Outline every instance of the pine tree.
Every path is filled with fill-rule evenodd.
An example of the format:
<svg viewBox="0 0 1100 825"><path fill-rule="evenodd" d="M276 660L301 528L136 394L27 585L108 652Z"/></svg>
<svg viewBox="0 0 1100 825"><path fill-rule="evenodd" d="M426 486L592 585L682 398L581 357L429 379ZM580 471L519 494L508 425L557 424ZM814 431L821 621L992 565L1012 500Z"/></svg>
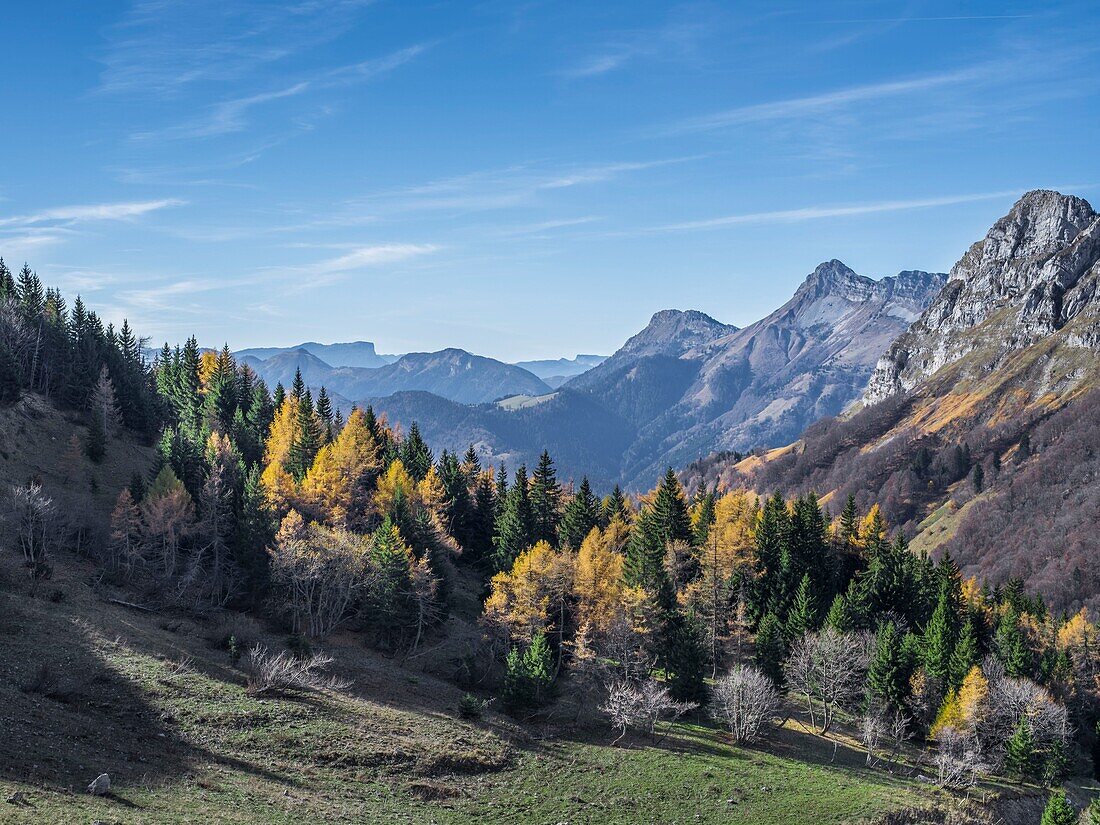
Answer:
<svg viewBox="0 0 1100 825"><path fill-rule="evenodd" d="M1077 825L1078 816L1068 801L1064 790L1059 789L1052 794L1043 812L1040 825Z"/></svg>
<svg viewBox="0 0 1100 825"><path fill-rule="evenodd" d="M904 706L908 691L908 674L905 667L901 647L901 640L893 622L886 622L879 628L868 672L867 681L869 695L890 709L901 710Z"/></svg>
<svg viewBox="0 0 1100 825"><path fill-rule="evenodd" d="M533 541L545 541L554 547L558 542L558 528L561 516L560 507L562 492L557 480L553 461L548 452L544 450L532 478L530 497L533 525Z"/></svg>
<svg viewBox="0 0 1100 825"><path fill-rule="evenodd" d="M410 426L408 434L402 442L399 453L402 462L414 480L418 482L424 479L434 462L434 456L422 437L417 423L413 422Z"/></svg>
<svg viewBox="0 0 1100 825"><path fill-rule="evenodd" d="M1005 745L1005 770L1008 775L1017 779L1022 780L1030 777L1034 771L1035 748L1034 741L1026 718L1021 718L1012 736Z"/></svg>
<svg viewBox="0 0 1100 825"><path fill-rule="evenodd" d="M561 547L566 548L577 549L591 530L599 524L600 504L592 492L587 477L583 477L579 489L564 509L559 531L559 539Z"/></svg>
<svg viewBox="0 0 1100 825"><path fill-rule="evenodd" d="M786 650L783 634L776 614L768 612L762 619L757 629L755 648L755 661L763 673L769 677L776 686L781 688L784 683L784 675L783 664L786 657Z"/></svg>

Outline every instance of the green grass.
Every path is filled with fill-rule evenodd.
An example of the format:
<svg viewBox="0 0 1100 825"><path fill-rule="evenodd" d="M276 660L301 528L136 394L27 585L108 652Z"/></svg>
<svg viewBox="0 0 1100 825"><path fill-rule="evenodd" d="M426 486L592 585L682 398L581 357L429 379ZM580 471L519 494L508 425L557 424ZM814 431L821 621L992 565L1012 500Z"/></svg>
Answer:
<svg viewBox="0 0 1100 825"><path fill-rule="evenodd" d="M428 668L417 669L373 653L351 634L327 646L337 658L339 675L355 680L349 691L266 697L250 696L226 652L207 643L210 627L185 615L149 614L108 603L112 590L90 587L91 567L67 561L37 599L28 599L22 571L4 558L0 570L0 724L0 822L211 823L392 822L455 823L811 822L820 825L872 818L887 811L933 803L935 795L925 786L864 767L862 754L790 727L774 732L765 748L732 747L721 732L707 726L679 725L659 743L640 738L613 747L607 728L524 726L493 712L474 722L457 716L461 691ZM112 796L96 799L81 791L100 772L112 775ZM26 690L42 662L56 673L55 684L46 692ZM26 804L2 802L17 790ZM265 644L280 645L279 636L264 634Z"/></svg>

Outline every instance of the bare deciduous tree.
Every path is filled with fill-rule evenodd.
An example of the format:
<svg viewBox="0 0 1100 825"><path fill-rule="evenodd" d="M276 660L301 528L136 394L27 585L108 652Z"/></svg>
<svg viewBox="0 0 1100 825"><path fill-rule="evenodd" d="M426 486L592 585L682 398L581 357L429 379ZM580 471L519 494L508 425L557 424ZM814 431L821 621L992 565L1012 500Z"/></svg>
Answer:
<svg viewBox="0 0 1100 825"><path fill-rule="evenodd" d="M939 735L939 746L932 760L937 772L937 783L940 787L957 789L971 787L976 783L980 774L989 769L982 759L982 752L977 739L972 733L959 731L953 728L944 728Z"/></svg>
<svg viewBox="0 0 1100 825"><path fill-rule="evenodd" d="M833 723L836 710L849 708L862 695L862 685L868 662L868 641L857 634L841 633L827 626L819 632L807 634L795 642L785 668L786 678L792 690L800 694L806 699L811 725L821 733L827 732ZM820 723L815 708L815 701L821 704Z"/></svg>
<svg viewBox="0 0 1100 825"><path fill-rule="evenodd" d="M16 539L32 578L32 596L36 590L39 581L50 576L50 568L47 562L48 551L54 528L54 502L44 494L41 484L33 480L24 485L11 488L10 518L14 524Z"/></svg>
<svg viewBox="0 0 1100 825"><path fill-rule="evenodd" d="M773 720L779 708L780 702L779 695L770 679L755 667L748 665L737 665L717 681L713 689L710 710L712 715L729 729L737 743L749 741L758 737L763 728Z"/></svg>
<svg viewBox="0 0 1100 825"><path fill-rule="evenodd" d="M619 681L610 686L607 698L600 710L608 716L611 726L620 732L617 742L631 729L643 730L650 738L655 737L657 725L662 721L672 722L698 706L694 703L679 702L672 699L667 688L655 680L649 679L638 685Z"/></svg>

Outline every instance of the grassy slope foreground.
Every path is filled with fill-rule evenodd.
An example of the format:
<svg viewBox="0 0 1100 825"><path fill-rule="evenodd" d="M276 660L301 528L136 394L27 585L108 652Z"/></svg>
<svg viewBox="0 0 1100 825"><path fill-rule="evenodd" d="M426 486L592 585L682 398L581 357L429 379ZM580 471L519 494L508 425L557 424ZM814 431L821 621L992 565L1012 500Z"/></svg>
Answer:
<svg viewBox="0 0 1100 825"><path fill-rule="evenodd" d="M0 686L0 779L4 797L21 791L25 804L1 803L1 821L52 822L299 822L306 821L511 822L842 822L928 802L924 788L861 767L862 757L843 748L833 765L831 744L791 730L782 731L768 751L730 747L719 732L706 727L680 726L658 745L636 740L630 747L611 747L609 732L526 731L496 713L474 723L457 718L458 689L431 676L364 650L352 637L333 642L338 673L355 681L346 692L317 692L268 698L250 696L227 654L206 640L216 629L184 616L145 613L111 603L108 589L90 586L96 574L89 564L68 562L35 599L28 598L22 571L7 558L0 570L0 658L5 670ZM102 771L112 775L113 794L101 800L81 792ZM43 663L51 675L40 679Z"/></svg>

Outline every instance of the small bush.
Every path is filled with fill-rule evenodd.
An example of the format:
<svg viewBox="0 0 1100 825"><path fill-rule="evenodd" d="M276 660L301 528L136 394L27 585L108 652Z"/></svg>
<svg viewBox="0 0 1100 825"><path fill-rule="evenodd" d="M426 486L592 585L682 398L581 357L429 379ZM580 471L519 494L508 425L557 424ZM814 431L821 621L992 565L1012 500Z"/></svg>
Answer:
<svg viewBox="0 0 1100 825"><path fill-rule="evenodd" d="M475 719L481 717L487 705L486 701L480 699L469 693L465 693L459 703L459 713L462 718L469 719Z"/></svg>
<svg viewBox="0 0 1100 825"><path fill-rule="evenodd" d="M323 671L335 660L327 654L316 654L302 659L284 650L274 654L258 643L250 649L244 661L244 668L247 674L247 689L250 694L257 695L297 689L321 689L338 690L345 689L349 683L324 675Z"/></svg>

